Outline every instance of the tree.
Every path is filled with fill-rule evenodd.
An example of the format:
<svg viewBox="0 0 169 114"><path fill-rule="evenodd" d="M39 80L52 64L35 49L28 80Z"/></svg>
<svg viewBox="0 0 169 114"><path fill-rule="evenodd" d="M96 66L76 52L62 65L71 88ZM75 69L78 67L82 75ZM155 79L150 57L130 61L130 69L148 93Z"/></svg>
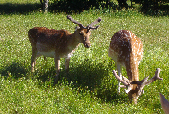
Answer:
<svg viewBox="0 0 169 114"><path fill-rule="evenodd" d="M44 14L45 13L49 12L48 11L48 0L40 0Z"/></svg>
<svg viewBox="0 0 169 114"><path fill-rule="evenodd" d="M160 5L165 4L163 3L168 3L169 1L169 0L133 0L134 2L142 4L142 10L145 11L146 11L150 9L156 11L158 11Z"/></svg>

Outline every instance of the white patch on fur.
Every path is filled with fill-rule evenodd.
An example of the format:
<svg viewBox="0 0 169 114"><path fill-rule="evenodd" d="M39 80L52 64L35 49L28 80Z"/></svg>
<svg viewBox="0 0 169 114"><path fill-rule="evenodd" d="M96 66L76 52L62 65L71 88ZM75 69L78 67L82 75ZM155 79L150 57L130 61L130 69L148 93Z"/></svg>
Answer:
<svg viewBox="0 0 169 114"><path fill-rule="evenodd" d="M121 65L125 67L125 63L121 62L118 61L118 56L119 54L109 47L108 56L112 58L115 63L119 63Z"/></svg>
<svg viewBox="0 0 169 114"><path fill-rule="evenodd" d="M43 55L45 57L49 57L54 58L55 51L43 52L38 51L38 54Z"/></svg>
<svg viewBox="0 0 169 114"><path fill-rule="evenodd" d="M109 47L108 56L112 58L115 62L117 62L118 54L119 53L117 53L112 49Z"/></svg>

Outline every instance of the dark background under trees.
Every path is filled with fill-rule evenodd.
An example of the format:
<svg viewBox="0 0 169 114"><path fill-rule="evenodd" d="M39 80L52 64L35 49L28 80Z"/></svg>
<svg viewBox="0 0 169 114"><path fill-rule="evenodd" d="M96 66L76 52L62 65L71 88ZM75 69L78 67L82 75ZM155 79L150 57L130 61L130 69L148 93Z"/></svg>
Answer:
<svg viewBox="0 0 169 114"><path fill-rule="evenodd" d="M140 10L145 13L150 11L156 13L158 13L159 10L165 10L169 11L169 0L130 0L131 2L131 3L130 7L129 6L127 2L127 0L116 0L118 1L118 5L115 4L111 1L113 0L48 0L51 1L51 10L61 11L70 12L74 11L75 12L80 12L84 10L87 10L95 8L96 9L104 8L111 9L115 9L113 10L119 9L117 10L125 8L127 9L129 8L132 7L132 4L140 4L141 6Z"/></svg>
<svg viewBox="0 0 169 114"><path fill-rule="evenodd" d="M79 13L85 10L94 9L103 9L107 11L115 10L128 9L132 8L132 9L141 11L142 12L145 14L151 15L155 15L164 16L169 15L169 0L116 0L118 1L112 0L39 0L40 2L41 3L31 4L14 4L8 3L4 4L0 4L0 14L22 13L26 13L37 10L42 9L43 12L67 12L65 13L79 12Z"/></svg>

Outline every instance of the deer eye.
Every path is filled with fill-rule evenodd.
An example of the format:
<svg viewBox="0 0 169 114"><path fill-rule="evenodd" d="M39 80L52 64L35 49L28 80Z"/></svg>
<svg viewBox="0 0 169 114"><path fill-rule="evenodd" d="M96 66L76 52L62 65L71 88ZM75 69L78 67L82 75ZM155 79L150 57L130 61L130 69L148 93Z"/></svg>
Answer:
<svg viewBox="0 0 169 114"><path fill-rule="evenodd" d="M82 32L78 33L81 35L84 35L84 33Z"/></svg>

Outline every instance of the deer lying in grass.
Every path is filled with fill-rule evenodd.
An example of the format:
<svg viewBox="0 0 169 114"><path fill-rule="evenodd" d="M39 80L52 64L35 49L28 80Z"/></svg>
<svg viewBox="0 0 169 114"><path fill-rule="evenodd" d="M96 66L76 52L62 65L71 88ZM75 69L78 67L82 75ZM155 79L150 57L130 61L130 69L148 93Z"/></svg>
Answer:
<svg viewBox="0 0 169 114"><path fill-rule="evenodd" d="M159 93L160 97L160 101L162 108L165 113L165 114L169 114L169 101L166 99L165 98L161 93Z"/></svg>
<svg viewBox="0 0 169 114"><path fill-rule="evenodd" d="M55 66L56 70L55 83L57 83L59 77L60 67L60 58L65 58L65 70L67 70L68 72L69 66L69 62L72 54L75 50L76 47L78 47L79 43L83 43L84 45L84 47L89 48L90 46L90 44L89 37L91 33L90 30L93 30L98 28L100 26L93 27L93 25L99 23L101 20L101 18L98 18L97 20L85 27L80 23L72 18L69 14L67 17L67 19L68 19L74 23L78 25L79 25L76 29L74 33L71 33L66 30L59 30L49 29L45 27L35 27L29 30L28 34L29 40L31 44L32 48L31 67L32 72L34 72L34 70L36 58L43 55L45 57L50 57L54 58Z"/></svg>
<svg viewBox="0 0 169 114"><path fill-rule="evenodd" d="M138 67L139 63L142 58L143 54L143 45L140 39L134 34L130 31L126 30L121 30L114 34L112 38L111 39L108 54L115 62L117 66L118 74L118 76L114 70L113 69L113 73L119 82L118 85L118 91L120 94L120 87L127 88L126 93L128 93L129 99L132 101L133 98L134 103L137 104L137 100L139 96L143 93L143 89L145 85L147 85L156 80L161 80L163 79L159 77L160 69L158 68L156 72L154 77L148 81L148 77L145 78L141 81L139 81L139 74ZM126 68L128 79L122 76L121 75L121 66L123 66ZM125 85L120 85L120 83L121 82Z"/></svg>

